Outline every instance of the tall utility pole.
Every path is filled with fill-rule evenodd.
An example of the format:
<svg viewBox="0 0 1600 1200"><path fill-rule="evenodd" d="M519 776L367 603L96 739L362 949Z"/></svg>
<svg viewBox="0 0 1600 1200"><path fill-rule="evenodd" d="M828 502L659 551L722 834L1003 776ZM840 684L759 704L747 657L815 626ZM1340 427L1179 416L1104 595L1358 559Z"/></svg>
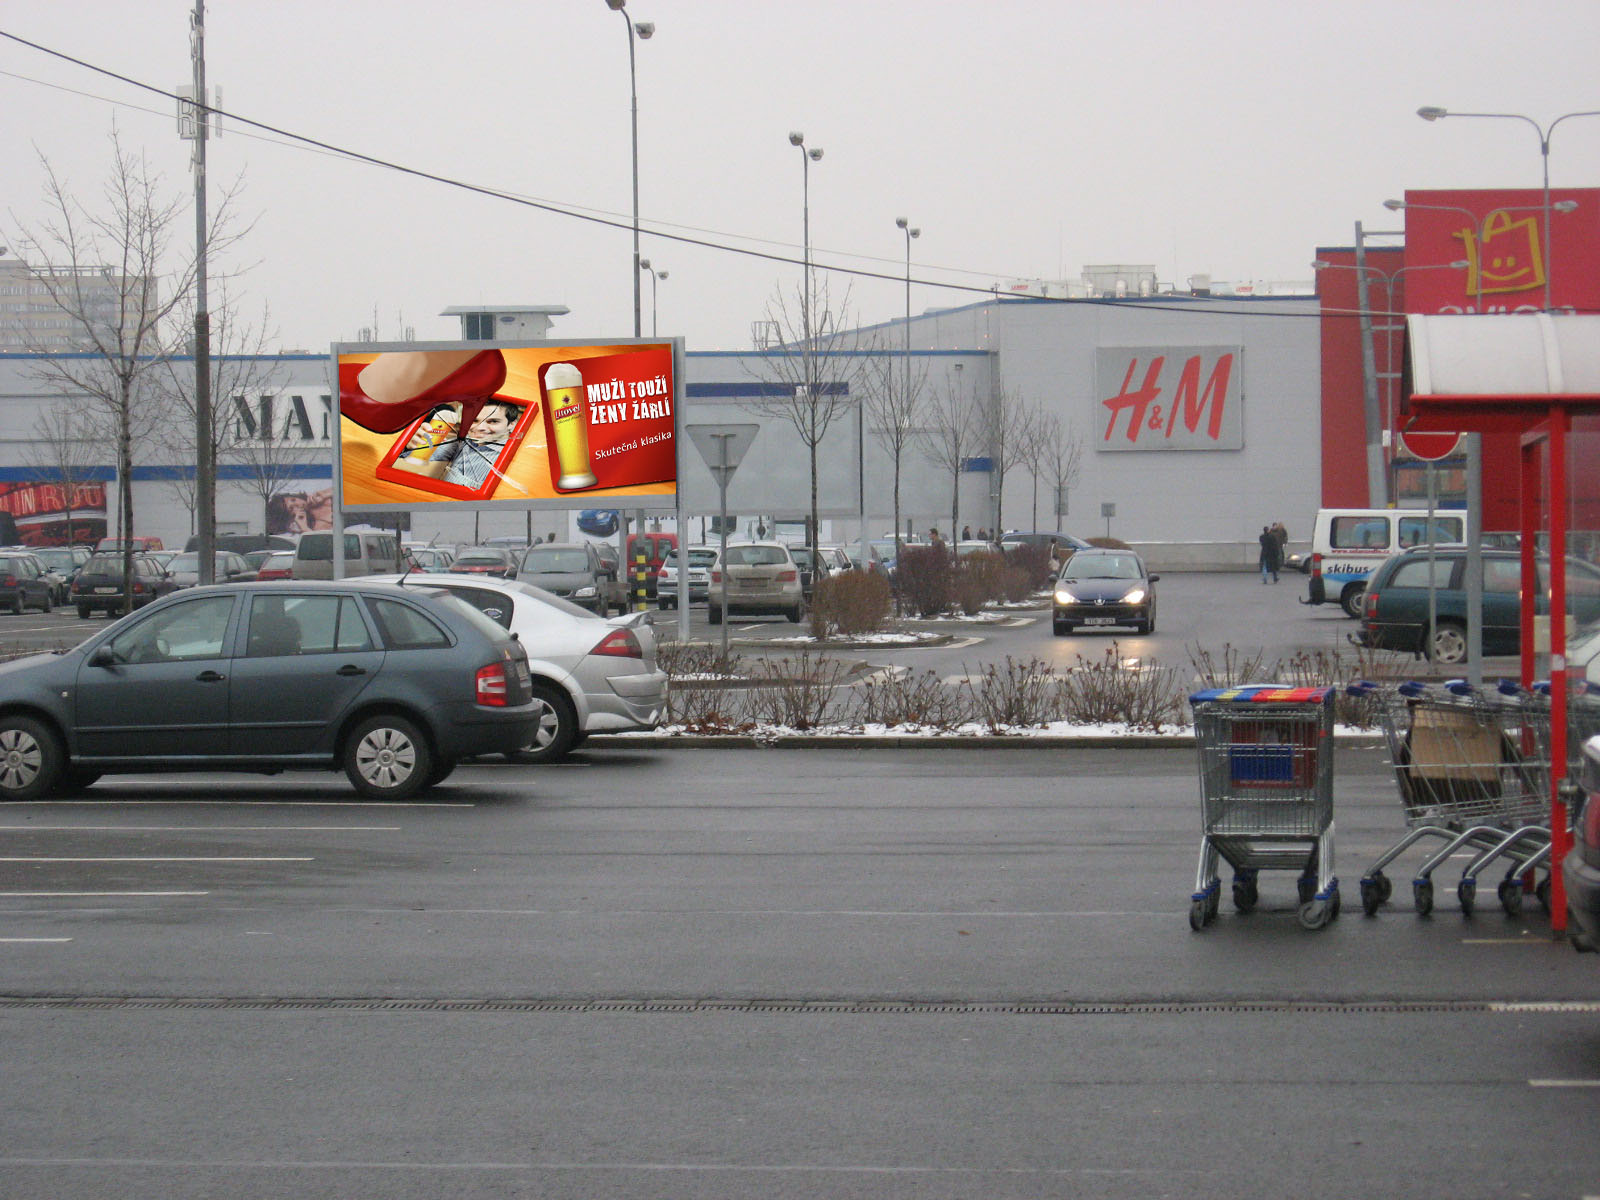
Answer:
<svg viewBox="0 0 1600 1200"><path fill-rule="evenodd" d="M196 292L193 337L195 384L196 487L199 584L214 583L216 535L215 522L216 464L212 422L209 328L207 297L207 217L206 144L211 114L207 101L204 52L204 0L196 0L191 21L191 45L194 93L192 115L196 229Z"/></svg>

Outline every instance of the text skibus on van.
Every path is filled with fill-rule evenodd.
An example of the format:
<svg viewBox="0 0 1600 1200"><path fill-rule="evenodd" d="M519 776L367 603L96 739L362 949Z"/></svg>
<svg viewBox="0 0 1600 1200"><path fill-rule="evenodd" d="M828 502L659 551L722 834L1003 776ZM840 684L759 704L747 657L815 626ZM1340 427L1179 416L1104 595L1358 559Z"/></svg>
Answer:
<svg viewBox="0 0 1600 1200"><path fill-rule="evenodd" d="M1405 509L1322 509L1317 512L1312 541L1311 574L1306 602L1314 605L1329 602L1338 602L1349 616L1359 617L1361 600L1369 573L1388 556L1429 541L1429 522L1427 510ZM1465 541L1465 513L1458 510L1434 511L1431 537L1435 545L1460 545Z"/></svg>

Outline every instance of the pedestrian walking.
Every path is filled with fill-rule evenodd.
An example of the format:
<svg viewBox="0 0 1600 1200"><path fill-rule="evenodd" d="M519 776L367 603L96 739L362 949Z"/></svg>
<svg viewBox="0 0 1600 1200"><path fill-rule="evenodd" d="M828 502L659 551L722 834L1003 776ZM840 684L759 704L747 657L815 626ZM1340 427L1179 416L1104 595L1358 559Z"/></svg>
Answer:
<svg viewBox="0 0 1600 1200"><path fill-rule="evenodd" d="M1270 526L1263 526L1259 539L1260 548L1259 563L1263 585L1267 585L1269 573L1273 583L1277 583L1282 560L1282 545Z"/></svg>

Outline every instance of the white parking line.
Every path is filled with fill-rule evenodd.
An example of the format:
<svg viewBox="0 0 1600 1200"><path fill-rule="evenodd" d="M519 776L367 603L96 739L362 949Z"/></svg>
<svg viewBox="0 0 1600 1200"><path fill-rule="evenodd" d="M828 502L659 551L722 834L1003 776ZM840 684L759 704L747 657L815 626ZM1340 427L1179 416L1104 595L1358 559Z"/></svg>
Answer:
<svg viewBox="0 0 1600 1200"><path fill-rule="evenodd" d="M90 799L46 799L8 802L6 808L11 809L27 806L53 806L92 805L103 809L111 805L139 807L161 805L184 806L280 807L329 807L350 808L358 805L361 810L383 807L435 809L450 808L475 808L477 804L470 802L407 802L316 800L238 800L192 799L177 797L162 799L116 799L109 796Z"/></svg>
<svg viewBox="0 0 1600 1200"><path fill-rule="evenodd" d="M210 895L209 891L179 890L152 891L146 890L124 890L122 891L32 891L0 892L0 899L15 898L99 898L122 897L197 897Z"/></svg>
<svg viewBox="0 0 1600 1200"><path fill-rule="evenodd" d="M1529 1079L1529 1086L1545 1088L1600 1088L1600 1079Z"/></svg>
<svg viewBox="0 0 1600 1200"><path fill-rule="evenodd" d="M205 833L224 832L381 832L401 831L401 826L250 826L206 825L202 827L188 826L116 825L29 825L0 825L0 832L197 832Z"/></svg>
<svg viewBox="0 0 1600 1200"><path fill-rule="evenodd" d="M158 863L181 862L313 862L315 858L308 856L281 857L267 856L109 856L87 857L17 856L0 857L0 863Z"/></svg>
<svg viewBox="0 0 1600 1200"><path fill-rule="evenodd" d="M59 944L71 942L73 939L69 937L55 937L51 938L43 937L0 937L0 944Z"/></svg>

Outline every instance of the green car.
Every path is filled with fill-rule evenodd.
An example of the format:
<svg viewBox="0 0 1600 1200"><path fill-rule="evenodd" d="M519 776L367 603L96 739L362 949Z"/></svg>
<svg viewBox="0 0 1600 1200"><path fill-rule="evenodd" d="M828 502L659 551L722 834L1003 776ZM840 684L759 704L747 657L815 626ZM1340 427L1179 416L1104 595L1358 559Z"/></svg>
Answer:
<svg viewBox="0 0 1600 1200"><path fill-rule="evenodd" d="M1352 636L1358 644L1371 648L1415 652L1443 664L1462 663L1467 657L1465 572L1467 553L1463 547L1428 552L1421 547L1386 558L1370 575L1363 601L1360 633ZM1506 656L1520 654L1520 609L1521 559L1518 551L1483 549L1483 655ZM1568 557L1566 578L1567 608L1580 625L1600 618L1600 568L1586 561ZM1549 559L1537 559L1539 612L1544 613L1549 577ZM1433 580L1435 620L1430 630L1429 580Z"/></svg>

